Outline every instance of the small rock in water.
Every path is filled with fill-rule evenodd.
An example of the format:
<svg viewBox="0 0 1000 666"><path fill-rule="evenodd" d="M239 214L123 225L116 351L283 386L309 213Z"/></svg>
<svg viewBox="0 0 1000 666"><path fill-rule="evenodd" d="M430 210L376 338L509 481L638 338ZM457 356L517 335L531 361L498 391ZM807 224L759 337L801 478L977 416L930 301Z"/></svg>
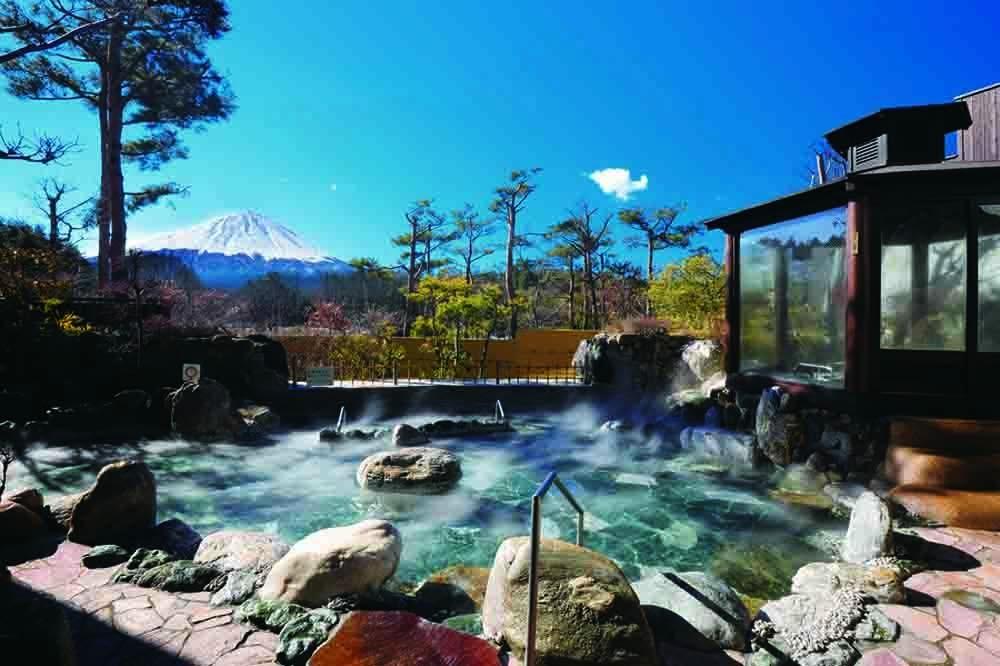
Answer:
<svg viewBox="0 0 1000 666"><path fill-rule="evenodd" d="M411 425L403 423L395 426L392 433L392 442L394 446L404 447L411 446L417 446L426 444L430 441L426 434Z"/></svg>
<svg viewBox="0 0 1000 666"><path fill-rule="evenodd" d="M110 567L129 560L130 552L118 545L101 545L93 548L81 557L81 563L87 568L93 569Z"/></svg>
<svg viewBox="0 0 1000 666"><path fill-rule="evenodd" d="M859 496L852 511L848 529L842 552L843 559L849 562L860 564L878 557L892 554L892 523L889 505L874 493L867 490Z"/></svg>

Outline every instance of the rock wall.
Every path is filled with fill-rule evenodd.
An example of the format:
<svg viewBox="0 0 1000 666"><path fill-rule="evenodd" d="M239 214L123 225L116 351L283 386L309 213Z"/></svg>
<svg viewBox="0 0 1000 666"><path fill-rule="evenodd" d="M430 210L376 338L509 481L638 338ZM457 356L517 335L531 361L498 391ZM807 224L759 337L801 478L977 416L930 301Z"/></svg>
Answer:
<svg viewBox="0 0 1000 666"><path fill-rule="evenodd" d="M697 340L688 336L601 333L591 339L581 342L574 356L574 364L583 374L585 380L596 385L610 385L622 390L644 392L669 390L674 391L699 385L720 369L721 351L716 343L706 340Z"/></svg>

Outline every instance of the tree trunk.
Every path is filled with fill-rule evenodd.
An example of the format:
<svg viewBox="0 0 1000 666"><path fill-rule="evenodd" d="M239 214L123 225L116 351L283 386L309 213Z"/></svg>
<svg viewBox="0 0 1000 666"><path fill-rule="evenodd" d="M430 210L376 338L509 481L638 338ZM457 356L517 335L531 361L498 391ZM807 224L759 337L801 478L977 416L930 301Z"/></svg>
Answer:
<svg viewBox="0 0 1000 666"><path fill-rule="evenodd" d="M576 289L574 263L572 256L569 260L569 313L570 329L576 329L575 303L575 293Z"/></svg>
<svg viewBox="0 0 1000 666"><path fill-rule="evenodd" d="M117 22L112 25L109 38L107 71L108 89L107 93L108 171L108 191L110 207L110 247L111 275L113 280L122 280L127 278L127 269L124 262L126 245L126 227L122 162L122 138L124 105L122 97L121 51L123 35L121 26Z"/></svg>
<svg viewBox="0 0 1000 666"><path fill-rule="evenodd" d="M49 234L49 240L51 249L55 250L58 242L58 224L59 220L58 215L58 204L56 199L50 198L48 200Z"/></svg>
<svg viewBox="0 0 1000 666"><path fill-rule="evenodd" d="M593 286L593 279L591 263L591 258L585 254L583 258L584 260L584 278L586 286L584 296L584 329L592 329L592 312L594 309L596 293Z"/></svg>
<svg viewBox="0 0 1000 666"><path fill-rule="evenodd" d="M651 317L651 304L648 287L652 285L654 278L654 240L651 236L648 241L647 266L647 289L645 303L645 313L646 317Z"/></svg>
<svg viewBox="0 0 1000 666"><path fill-rule="evenodd" d="M510 307L510 316L509 331L511 339L515 338L517 327L517 310L514 304L515 297L514 270L514 262L513 258L514 246L516 238L516 214L512 211L508 211L507 228L508 230L506 252L505 291L507 303Z"/></svg>
<svg viewBox="0 0 1000 666"><path fill-rule="evenodd" d="M108 141L108 123L107 112L108 84L106 68L101 66L101 86L99 94L98 111L100 130L101 169L100 190L97 213L98 223L98 285L100 289L106 288L109 282L110 252L110 205L108 167L109 146Z"/></svg>
<svg viewBox="0 0 1000 666"><path fill-rule="evenodd" d="M468 285L473 285L472 273L473 243L471 237L468 242L467 254L465 258L465 271L466 281Z"/></svg>
<svg viewBox="0 0 1000 666"><path fill-rule="evenodd" d="M409 269L407 273L407 293L412 294L416 292L416 246L417 244L416 223L412 221L410 223L411 228L409 250ZM411 329L413 316L413 305L409 296L406 300L404 310L404 316L403 337L409 337Z"/></svg>

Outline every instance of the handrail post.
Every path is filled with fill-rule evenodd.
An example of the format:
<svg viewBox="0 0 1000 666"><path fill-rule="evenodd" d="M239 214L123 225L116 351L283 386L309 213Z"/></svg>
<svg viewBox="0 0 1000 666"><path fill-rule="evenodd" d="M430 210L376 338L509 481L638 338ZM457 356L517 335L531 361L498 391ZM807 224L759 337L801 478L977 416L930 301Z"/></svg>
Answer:
<svg viewBox="0 0 1000 666"><path fill-rule="evenodd" d="M535 666L535 647L537 627L538 601L538 567L540 555L541 539L541 507L542 497L536 494L532 498L531 523L531 539L530 562L528 582L529 594L527 632L525 647L525 666Z"/></svg>

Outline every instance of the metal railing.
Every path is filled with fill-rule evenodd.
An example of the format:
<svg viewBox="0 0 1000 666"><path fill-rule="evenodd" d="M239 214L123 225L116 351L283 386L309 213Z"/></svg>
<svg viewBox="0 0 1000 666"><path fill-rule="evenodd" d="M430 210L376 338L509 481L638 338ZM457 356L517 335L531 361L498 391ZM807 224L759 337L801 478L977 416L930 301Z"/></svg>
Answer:
<svg viewBox="0 0 1000 666"><path fill-rule="evenodd" d="M315 367L329 368L330 384L319 385L339 387L442 384L547 385L580 385L590 383L582 365L521 365L504 362L491 362L482 366L478 364L460 364L454 367L438 368L432 361L412 361L404 360L393 363L366 362L347 364L325 362ZM305 355L289 354L289 377L295 383L306 381L311 364Z"/></svg>
<svg viewBox="0 0 1000 666"><path fill-rule="evenodd" d="M528 582L529 594L527 632L525 647L525 666L535 666L535 644L537 628L538 600L538 571L541 543L541 518L542 500L550 488L554 484L577 513L577 527L576 544L582 547L582 539L584 519L584 511L565 485L559 479L556 471L552 471L545 478L532 497L531 516L531 530L530 561Z"/></svg>

